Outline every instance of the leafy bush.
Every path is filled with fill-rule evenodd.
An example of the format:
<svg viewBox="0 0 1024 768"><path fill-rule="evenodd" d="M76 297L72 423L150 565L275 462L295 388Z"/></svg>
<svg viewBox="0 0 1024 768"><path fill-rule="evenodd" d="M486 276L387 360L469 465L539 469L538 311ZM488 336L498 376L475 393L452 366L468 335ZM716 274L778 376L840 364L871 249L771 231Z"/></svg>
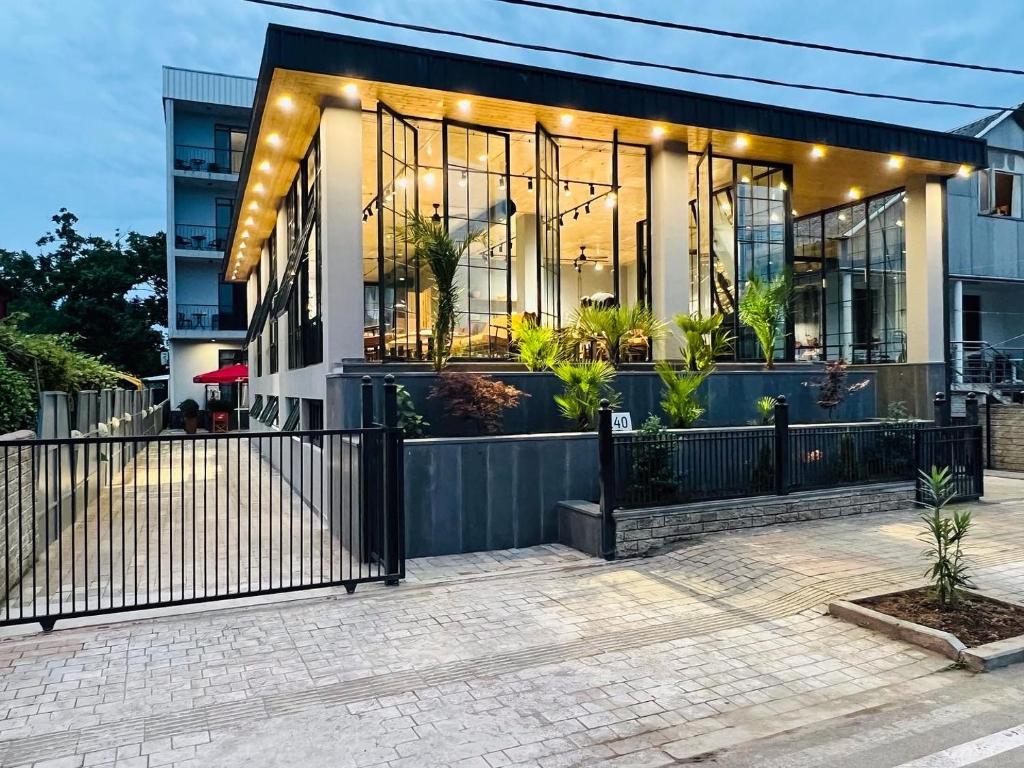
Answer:
<svg viewBox="0 0 1024 768"><path fill-rule="evenodd" d="M687 369L695 371L707 371L713 369L717 358L730 351L733 340L731 332L727 329L722 327L724 315L717 313L705 318L698 313L688 315L678 314L673 318L675 323L682 333L683 343L681 350L684 365Z"/></svg>
<svg viewBox="0 0 1024 768"><path fill-rule="evenodd" d="M674 439L664 427L657 416L651 414L641 425L634 435L634 441L631 446L630 484L632 493L651 502L658 502L672 499L677 494L678 489L672 466L672 455L674 447Z"/></svg>
<svg viewBox="0 0 1024 768"><path fill-rule="evenodd" d="M710 373L705 371L677 370L667 361L660 361L655 364L655 370L661 380L663 387L663 398L660 404L669 419L671 426L678 428L689 428L704 414L705 410L696 393Z"/></svg>
<svg viewBox="0 0 1024 768"><path fill-rule="evenodd" d="M586 306L578 309L571 325L570 334L580 341L593 343L607 358L612 367L618 367L623 349L633 337L643 337L647 342L662 337L666 331L665 324L656 319L647 305L637 304L631 307L616 306L610 307Z"/></svg>
<svg viewBox="0 0 1024 768"><path fill-rule="evenodd" d="M24 315L16 314L0 320L0 350L5 356L9 366L27 375L30 381L37 379L40 391L60 391L73 395L82 389L99 389L114 386L118 379L117 371L97 358L79 351L75 347L76 337L69 334L32 334L23 332L17 325L24 319Z"/></svg>
<svg viewBox="0 0 1024 768"><path fill-rule="evenodd" d="M457 372L441 373L438 383L430 391L428 398L442 400L445 414L452 418L469 420L481 433L495 434L500 431L504 412L518 404L521 397L530 397L514 386L481 374Z"/></svg>
<svg viewBox="0 0 1024 768"><path fill-rule="evenodd" d="M412 397L404 385L396 385L397 427L403 431L404 436L411 438L423 437L429 427L429 423L417 411Z"/></svg>
<svg viewBox="0 0 1024 768"><path fill-rule="evenodd" d="M517 356L520 362L530 371L541 371L551 369L565 358L565 354L558 333L552 327L542 326L531 323L524 323L519 326L515 333L514 340L517 346Z"/></svg>
<svg viewBox="0 0 1024 768"><path fill-rule="evenodd" d="M757 426L768 426L775 424L775 408L778 402L776 398L771 396L762 396L754 401L754 406L758 416L750 424Z"/></svg>
<svg viewBox="0 0 1024 768"><path fill-rule="evenodd" d="M930 511L920 516L926 528L920 537L930 545L923 555L932 562L926 573L932 584L939 607L945 609L956 605L959 599L959 588L969 584L968 570L962 550L962 544L972 525L971 512L966 509L954 512L949 518L943 514L943 508L952 498L955 492L949 468L939 469L933 466L930 473L920 470L920 485L926 498L925 505Z"/></svg>
<svg viewBox="0 0 1024 768"><path fill-rule="evenodd" d="M820 380L812 382L803 382L803 386L818 389L817 404L827 411L830 419L833 417L835 409L850 395L865 389L871 382L867 379L850 385L846 383L847 373L847 365L842 359L826 362L824 374Z"/></svg>
<svg viewBox="0 0 1024 768"><path fill-rule="evenodd" d="M589 362L575 363L559 363L553 369L555 374L563 384L563 394L554 396L554 399L564 417L575 422L579 431L587 431L596 426L597 413L602 399L608 399L613 406L618 404L620 397L611 387L616 372L609 362L601 360Z"/></svg>
<svg viewBox="0 0 1024 768"><path fill-rule="evenodd" d="M37 402L30 379L23 373L10 366L2 352L0 352L0 434L4 434L22 429L34 429Z"/></svg>
<svg viewBox="0 0 1024 768"><path fill-rule="evenodd" d="M766 367L771 370L774 366L774 357L777 341L783 332L785 315L791 299L792 287L789 271L783 273L767 281L751 272L739 303L739 320L752 329L762 349Z"/></svg>

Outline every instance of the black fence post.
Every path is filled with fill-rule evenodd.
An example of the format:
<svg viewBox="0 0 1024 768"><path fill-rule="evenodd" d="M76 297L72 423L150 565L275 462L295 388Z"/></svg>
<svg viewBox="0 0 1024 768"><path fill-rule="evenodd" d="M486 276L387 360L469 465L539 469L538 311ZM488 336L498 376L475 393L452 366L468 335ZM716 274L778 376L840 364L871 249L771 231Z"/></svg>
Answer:
<svg viewBox="0 0 1024 768"><path fill-rule="evenodd" d="M601 555L607 560L615 560L615 528L614 519L615 497L615 455L612 430L612 411L608 400L603 398L598 413L599 482L600 488L601 534Z"/></svg>
<svg viewBox="0 0 1024 768"><path fill-rule="evenodd" d="M370 376L364 375L361 380L361 426L364 428L372 427L374 423L374 408L373 383Z"/></svg>
<svg viewBox="0 0 1024 768"><path fill-rule="evenodd" d="M774 406L774 487L776 495L787 495L789 490L789 424L788 403L785 395L779 395Z"/></svg>
<svg viewBox="0 0 1024 768"><path fill-rule="evenodd" d="M949 405L945 393L940 391L935 393L933 402L934 420L936 425L942 427L947 427L950 423Z"/></svg>
<svg viewBox="0 0 1024 768"><path fill-rule="evenodd" d="M985 466L989 469L993 469L992 456L992 448L993 438L991 414L991 405L994 398L990 393L986 393L985 398Z"/></svg>
<svg viewBox="0 0 1024 768"><path fill-rule="evenodd" d="M384 466L385 534L384 549L385 571L385 584L389 586L398 585L401 575L403 542L401 542L402 526L401 516L402 504L402 484L401 469L402 435L398 425L397 386L393 374L387 374L384 379Z"/></svg>
<svg viewBox="0 0 1024 768"><path fill-rule="evenodd" d="M966 421L970 428L970 433L972 444L967 450L968 454L973 456L971 465L974 471L974 485L979 497L984 496L984 470L985 466L982 429L980 425L978 398L974 392L969 392L966 398Z"/></svg>

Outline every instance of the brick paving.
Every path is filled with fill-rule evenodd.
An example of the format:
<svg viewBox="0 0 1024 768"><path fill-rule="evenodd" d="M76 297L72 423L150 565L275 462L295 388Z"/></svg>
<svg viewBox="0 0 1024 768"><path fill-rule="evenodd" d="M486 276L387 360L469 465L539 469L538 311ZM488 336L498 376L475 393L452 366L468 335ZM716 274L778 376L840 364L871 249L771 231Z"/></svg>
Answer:
<svg viewBox="0 0 1024 768"><path fill-rule="evenodd" d="M755 723L776 723L867 699L877 702L960 681L969 673L949 669L948 660L822 615L827 600L850 592L916 583L924 572L915 513L894 512L719 534L689 542L659 557L606 564L557 548L411 561L409 582L397 588L369 585L347 594L62 630L0 640L0 765L69 766L448 766L614 766L675 764L700 744L738 738ZM977 523L969 549L978 586L1024 600L1024 480L990 477L985 504L974 505Z"/></svg>

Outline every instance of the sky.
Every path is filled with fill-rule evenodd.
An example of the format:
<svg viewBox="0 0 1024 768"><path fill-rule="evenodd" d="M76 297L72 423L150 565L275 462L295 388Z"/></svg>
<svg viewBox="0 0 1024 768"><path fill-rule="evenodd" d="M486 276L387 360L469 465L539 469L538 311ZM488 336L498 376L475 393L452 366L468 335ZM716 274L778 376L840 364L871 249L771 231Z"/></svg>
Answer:
<svg viewBox="0 0 1024 768"><path fill-rule="evenodd" d="M0 248L36 250L35 241L49 229L51 216L62 206L80 216L80 232L110 237L117 231L155 232L166 227L166 177L161 85L161 65L257 76L267 23L287 24L732 97L946 131L981 116L985 112L854 98L591 62L403 31L229 0L0 0L0 74ZM305 4L339 9L370 16L724 72L994 105L1013 105L1024 101L1024 77L963 71L832 54L582 18L484 0L305 0ZM577 0L576 5L766 35L1020 68L1019 47L1005 31L1024 29L1024 3L1003 3L998 13L964 12L975 5L959 0L702 0Z"/></svg>

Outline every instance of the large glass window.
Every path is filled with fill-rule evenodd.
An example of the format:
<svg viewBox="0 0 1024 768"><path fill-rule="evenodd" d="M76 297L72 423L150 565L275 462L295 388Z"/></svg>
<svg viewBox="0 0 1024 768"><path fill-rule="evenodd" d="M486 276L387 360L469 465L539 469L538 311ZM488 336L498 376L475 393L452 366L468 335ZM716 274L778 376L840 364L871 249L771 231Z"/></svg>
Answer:
<svg viewBox="0 0 1024 768"><path fill-rule="evenodd" d="M905 192L901 190L799 219L795 224L798 267L795 281L798 295L794 318L798 354L803 340L807 359L816 359L810 335L814 329L812 297L817 290L814 274L820 259L821 291L824 301L824 311L819 324L825 355L828 359L842 359L854 363L906 362L906 288L904 220ZM805 300L800 299L800 291L805 292Z"/></svg>

